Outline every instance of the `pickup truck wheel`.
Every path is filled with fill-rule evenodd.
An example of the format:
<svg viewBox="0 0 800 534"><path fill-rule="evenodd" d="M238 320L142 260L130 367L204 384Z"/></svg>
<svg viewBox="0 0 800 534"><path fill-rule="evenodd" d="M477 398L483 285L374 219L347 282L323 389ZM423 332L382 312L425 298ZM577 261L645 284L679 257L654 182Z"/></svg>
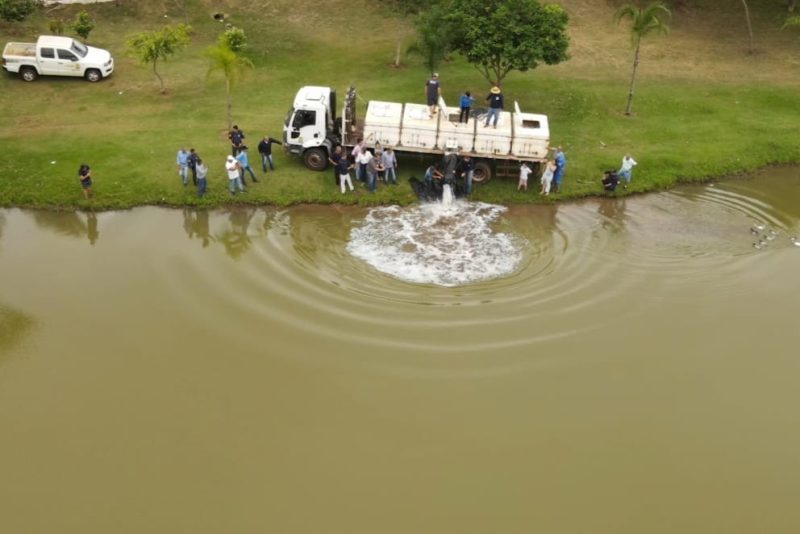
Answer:
<svg viewBox="0 0 800 534"><path fill-rule="evenodd" d="M310 148L304 152L303 157L305 165L310 169L318 171L324 170L327 166L328 160L326 152L320 148Z"/></svg>
<svg viewBox="0 0 800 534"><path fill-rule="evenodd" d="M492 176L491 166L487 162L483 161L478 161L480 162L476 162L475 167L473 173L473 183L485 183L491 180Z"/></svg>
<svg viewBox="0 0 800 534"><path fill-rule="evenodd" d="M38 77L38 73L34 68L30 67L25 67L20 70L20 75L23 81L27 82L31 82L35 81Z"/></svg>
<svg viewBox="0 0 800 534"><path fill-rule="evenodd" d="M94 83L99 81L102 79L102 75L100 71L96 69L90 69L85 72L85 79L90 82Z"/></svg>

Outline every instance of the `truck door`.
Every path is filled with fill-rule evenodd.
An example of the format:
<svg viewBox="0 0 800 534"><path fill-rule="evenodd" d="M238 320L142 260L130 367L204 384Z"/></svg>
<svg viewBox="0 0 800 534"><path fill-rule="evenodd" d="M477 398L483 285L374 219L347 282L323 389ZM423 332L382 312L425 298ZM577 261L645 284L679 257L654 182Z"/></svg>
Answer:
<svg viewBox="0 0 800 534"><path fill-rule="evenodd" d="M58 73L58 59L56 58L55 49L53 48L42 47L39 52L39 72L46 75Z"/></svg>
<svg viewBox="0 0 800 534"><path fill-rule="evenodd" d="M324 133L324 129L321 130L318 124L318 119L319 113L314 110L296 110L292 122L291 129L289 133L289 142L292 144L298 144L306 147L319 146L325 138ZM324 117L320 119L324 122Z"/></svg>
<svg viewBox="0 0 800 534"><path fill-rule="evenodd" d="M61 49L57 49L57 58L58 56L57 67L58 71L54 74L67 75L71 75L75 76L80 75L80 66L78 58L75 54L68 50Z"/></svg>

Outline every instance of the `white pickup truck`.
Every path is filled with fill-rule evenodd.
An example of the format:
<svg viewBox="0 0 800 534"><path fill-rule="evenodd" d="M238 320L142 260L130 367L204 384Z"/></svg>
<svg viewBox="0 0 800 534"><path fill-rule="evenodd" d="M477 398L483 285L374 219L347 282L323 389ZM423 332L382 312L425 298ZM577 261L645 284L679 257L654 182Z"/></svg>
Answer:
<svg viewBox="0 0 800 534"><path fill-rule="evenodd" d="M11 73L19 73L23 80L29 82L35 81L39 75L50 75L84 77L87 81L96 82L113 73L114 63L111 54L105 50L88 46L72 38L55 36L40 36L36 43L22 43L10 42L6 44L2 56L2 68Z"/></svg>

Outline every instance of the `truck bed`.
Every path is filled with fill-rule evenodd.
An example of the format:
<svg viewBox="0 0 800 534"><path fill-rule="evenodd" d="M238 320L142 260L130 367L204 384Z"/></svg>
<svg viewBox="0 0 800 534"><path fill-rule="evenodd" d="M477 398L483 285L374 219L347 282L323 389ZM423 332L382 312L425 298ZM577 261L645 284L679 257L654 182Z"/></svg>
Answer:
<svg viewBox="0 0 800 534"><path fill-rule="evenodd" d="M36 43L28 43L10 42L6 44L3 53L3 57L10 57L14 56L21 57L36 57Z"/></svg>

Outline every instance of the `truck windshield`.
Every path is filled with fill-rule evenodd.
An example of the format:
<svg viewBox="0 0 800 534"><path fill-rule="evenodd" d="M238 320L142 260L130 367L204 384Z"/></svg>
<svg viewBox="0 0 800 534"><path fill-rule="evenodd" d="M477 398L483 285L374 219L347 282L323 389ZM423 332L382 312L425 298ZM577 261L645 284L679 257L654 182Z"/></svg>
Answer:
<svg viewBox="0 0 800 534"><path fill-rule="evenodd" d="M73 40L71 50L75 53L80 57L84 57L87 55L88 51L87 47L83 44L78 41Z"/></svg>

